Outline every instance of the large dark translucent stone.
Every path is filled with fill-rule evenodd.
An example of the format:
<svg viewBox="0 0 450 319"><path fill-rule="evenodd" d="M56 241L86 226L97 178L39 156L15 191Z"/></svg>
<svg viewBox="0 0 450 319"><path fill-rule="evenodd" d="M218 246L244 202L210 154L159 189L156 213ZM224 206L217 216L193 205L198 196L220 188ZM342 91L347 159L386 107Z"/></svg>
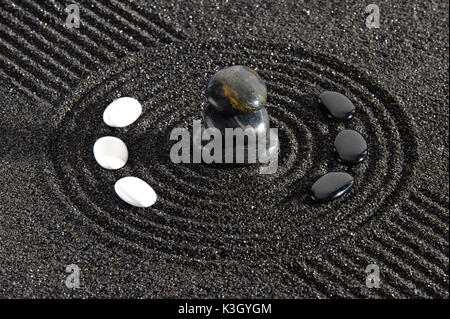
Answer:
<svg viewBox="0 0 450 319"><path fill-rule="evenodd" d="M203 114L203 121L206 128L217 128L225 137L225 128L240 128L243 130L249 130L250 136L254 136L256 138L266 136L270 125L269 120L269 116L266 109L264 107L254 113L248 114L243 114L231 116L225 115L220 112L210 104L206 104Z"/></svg>
<svg viewBox="0 0 450 319"><path fill-rule="evenodd" d="M208 102L220 112L227 115L246 114L255 112L261 109L265 104L267 100L267 89L265 84L261 77L253 70L245 66L238 65L223 69L217 72L210 80L207 86L206 95Z"/></svg>
<svg viewBox="0 0 450 319"><path fill-rule="evenodd" d="M212 105L208 104L204 107L203 116L204 128L201 135L203 135L205 129L217 129L221 134L221 144L223 156L223 162L226 162L226 154L231 154L234 163L246 163L265 162L277 155L279 144L278 136L276 131L270 130L269 123L269 116L266 109L262 107L259 111L249 114L244 114L231 116L223 114L216 109ZM194 144L203 147L210 143L210 140L198 140L201 136L194 136ZM242 129L241 134L233 132L236 129ZM227 130L230 137L227 143L227 141ZM241 151L242 157L236 155Z"/></svg>
<svg viewBox="0 0 450 319"><path fill-rule="evenodd" d="M347 120L352 118L355 112L355 107L353 103L345 96L340 93L331 91L326 91L321 93L319 97L319 101L325 108L329 117L339 121Z"/></svg>
<svg viewBox="0 0 450 319"><path fill-rule="evenodd" d="M367 156L368 151L366 142L363 136L359 133L353 130L343 130L339 132L335 139L334 146L334 151L337 158L340 162L347 164L356 164L361 162L365 160Z"/></svg>
<svg viewBox="0 0 450 319"><path fill-rule="evenodd" d="M314 201L319 202L327 202L335 199L341 197L345 193L352 187L354 183L354 179L350 174L343 172L331 172L326 174L321 177L312 185L311 190L311 196Z"/></svg>

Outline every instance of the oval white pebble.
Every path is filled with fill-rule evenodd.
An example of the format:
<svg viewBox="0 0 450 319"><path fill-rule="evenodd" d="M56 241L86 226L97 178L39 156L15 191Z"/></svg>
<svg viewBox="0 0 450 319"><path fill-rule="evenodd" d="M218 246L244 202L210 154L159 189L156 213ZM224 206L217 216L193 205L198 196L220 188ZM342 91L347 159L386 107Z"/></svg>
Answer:
<svg viewBox="0 0 450 319"><path fill-rule="evenodd" d="M103 114L103 119L105 123L109 126L114 127L124 127L133 123L140 115L142 111L142 107L140 102L133 98L129 97L122 97L115 100L106 107Z"/></svg>
<svg viewBox="0 0 450 319"><path fill-rule="evenodd" d="M136 177L129 176L120 179L116 182L114 187L115 191L120 198L129 204L138 207L148 207L152 205L156 202L157 196L153 188L144 181Z"/></svg>
<svg viewBox="0 0 450 319"><path fill-rule="evenodd" d="M93 146L93 150L94 156L96 160L99 165L106 169L112 170L122 168L126 163L128 159L128 150L124 142L118 138L110 136L106 136L98 139Z"/></svg>

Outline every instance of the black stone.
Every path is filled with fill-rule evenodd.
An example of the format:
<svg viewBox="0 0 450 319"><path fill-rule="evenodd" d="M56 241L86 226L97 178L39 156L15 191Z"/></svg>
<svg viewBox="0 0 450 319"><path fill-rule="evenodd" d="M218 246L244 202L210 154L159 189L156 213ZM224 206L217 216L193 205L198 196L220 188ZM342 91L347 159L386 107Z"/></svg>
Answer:
<svg viewBox="0 0 450 319"><path fill-rule="evenodd" d="M265 84L261 77L253 70L245 66L238 65L223 69L217 72L210 80L207 86L206 93L207 101L221 113L229 115L246 114L255 112L261 109L265 104L267 100L267 89Z"/></svg>
<svg viewBox="0 0 450 319"><path fill-rule="evenodd" d="M266 136L270 127L268 111L264 107L254 113L237 115L231 116L225 115L220 112L210 104L206 104L203 114L203 121L206 128L217 128L221 133L224 138L225 136L225 128L240 128L245 131L245 130L249 129L250 136L254 136L256 140L260 136Z"/></svg>
<svg viewBox="0 0 450 319"><path fill-rule="evenodd" d="M330 91L326 91L321 93L319 97L319 101L325 108L328 116L333 119L341 121L348 120L352 118L355 112L355 107L353 103L345 96L337 92Z"/></svg>
<svg viewBox="0 0 450 319"><path fill-rule="evenodd" d="M354 179L350 174L343 172L331 172L326 174L321 177L312 185L311 190L311 196L314 201L319 202L327 202L336 199L340 197L345 193L352 187L354 183Z"/></svg>
<svg viewBox="0 0 450 319"><path fill-rule="evenodd" d="M337 158L340 162L347 164L356 164L361 162L365 160L367 156L368 152L367 144L363 136L359 133L353 130L343 130L339 132L335 139L334 146L334 151Z"/></svg>
<svg viewBox="0 0 450 319"><path fill-rule="evenodd" d="M206 104L203 113L203 118L204 126L202 130L202 136L205 129L215 128L221 133L222 139L223 161L224 162L226 153L231 154L235 163L265 163L276 156L279 148L279 141L276 131L271 131L268 112L264 107L254 113L237 115L232 116L223 114L210 104ZM232 136L231 144L226 142L226 128L235 129L241 128L244 133L243 139ZM199 137L194 136L195 144L202 148L211 142L209 140L198 140ZM237 156L238 151L242 151L243 156L241 162ZM259 147L260 145L265 145L260 151ZM256 161L252 161L253 157Z"/></svg>

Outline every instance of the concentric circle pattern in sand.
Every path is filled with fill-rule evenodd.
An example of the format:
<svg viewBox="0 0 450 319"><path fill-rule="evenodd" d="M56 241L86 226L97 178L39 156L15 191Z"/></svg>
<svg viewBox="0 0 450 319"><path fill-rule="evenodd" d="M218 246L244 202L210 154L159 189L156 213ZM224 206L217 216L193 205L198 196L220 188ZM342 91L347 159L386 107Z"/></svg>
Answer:
<svg viewBox="0 0 450 319"><path fill-rule="evenodd" d="M362 229L367 221L379 218L409 192L417 158L417 144L414 124L404 106L367 72L337 59L284 44L253 41L236 43L181 43L156 47L128 57L87 80L65 102L65 108L69 110L58 125L58 138L50 142L47 154L54 164L54 177L60 187L59 191L78 209L82 217L98 227L104 236L139 250L166 255L183 260L195 260L203 262L238 261L258 261L296 255L306 250L313 250L335 238ZM176 127L191 127L193 120L201 119L205 86L211 76L221 68L238 64L246 65L257 70L266 82L268 89L268 111L271 116L271 126L279 129L281 151L278 170L274 175L259 175L257 166L175 164L170 161L169 152L175 141L168 141L171 130ZM344 170L355 176L355 187L341 199L325 205L312 205L307 196L308 187L318 176L332 170ZM343 128L355 129L365 136L369 147L369 155L365 163L352 167L342 166L333 158L332 147L335 136ZM126 175L139 177L151 185L158 195L158 202L149 209L134 208L124 203L113 192L114 182ZM91 148L97 138L108 135L119 137L126 143L130 154L126 168L113 172L104 170L95 163ZM120 129L108 128L102 121L102 111L111 101L120 96L129 96L139 99L145 112L131 127ZM354 118L346 123L334 123L321 112L316 98L324 90L338 91L349 97L358 108Z"/></svg>

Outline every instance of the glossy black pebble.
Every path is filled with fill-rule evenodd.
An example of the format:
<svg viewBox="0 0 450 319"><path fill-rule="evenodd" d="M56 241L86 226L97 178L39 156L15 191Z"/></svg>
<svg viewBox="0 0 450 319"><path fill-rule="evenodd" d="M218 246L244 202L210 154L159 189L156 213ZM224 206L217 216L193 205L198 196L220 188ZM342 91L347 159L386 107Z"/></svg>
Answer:
<svg viewBox="0 0 450 319"><path fill-rule="evenodd" d="M324 175L317 180L311 187L312 199L317 202L327 202L338 198L348 191L354 184L354 180L352 176L347 173L343 172L331 172Z"/></svg>
<svg viewBox="0 0 450 319"><path fill-rule="evenodd" d="M355 107L353 103L345 96L337 92L330 91L326 91L321 93L319 97L319 101L326 109L329 117L340 121L347 120L351 119L355 112Z"/></svg>
<svg viewBox="0 0 450 319"><path fill-rule="evenodd" d="M220 112L227 115L247 114L256 112L264 106L267 100L267 89L265 84L261 77L253 70L245 66L236 65L219 71L209 80L206 90L207 101Z"/></svg>
<svg viewBox="0 0 450 319"><path fill-rule="evenodd" d="M340 162L347 164L356 164L361 162L365 160L367 156L368 152L367 144L363 136L359 133L353 130L341 130L337 135L335 139L334 146L334 151L337 158Z"/></svg>

